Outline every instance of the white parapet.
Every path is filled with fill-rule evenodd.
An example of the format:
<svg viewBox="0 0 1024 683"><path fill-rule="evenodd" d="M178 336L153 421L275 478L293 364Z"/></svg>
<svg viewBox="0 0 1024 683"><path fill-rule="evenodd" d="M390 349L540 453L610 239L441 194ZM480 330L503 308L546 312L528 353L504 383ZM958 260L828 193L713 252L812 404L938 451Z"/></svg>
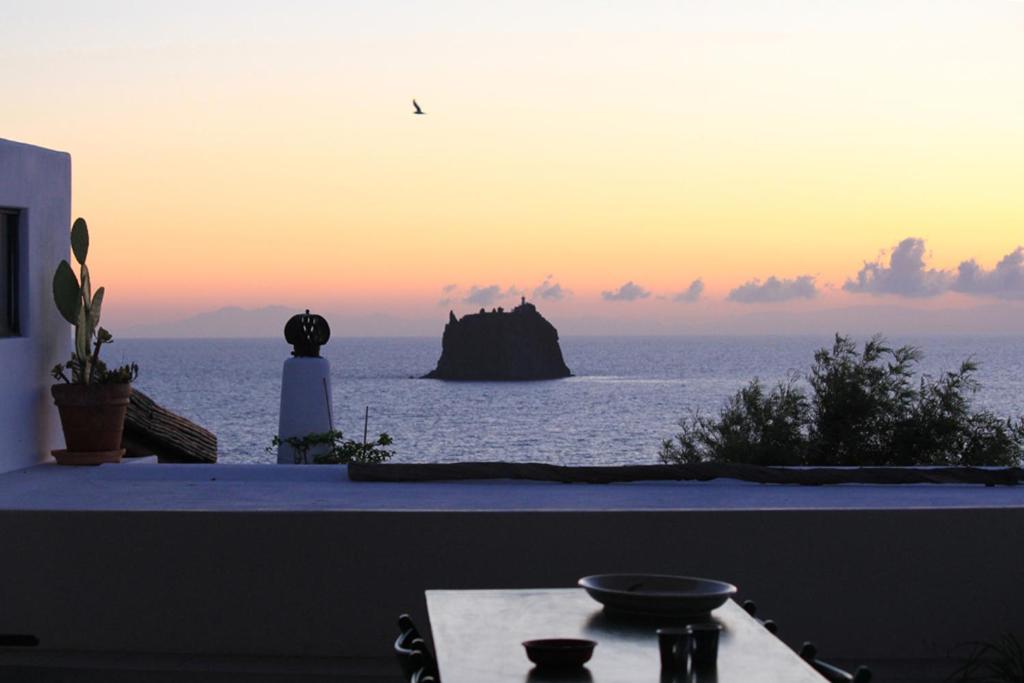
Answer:
<svg viewBox="0 0 1024 683"><path fill-rule="evenodd" d="M330 363L322 357L293 357L285 361L283 371L278 435L283 442L279 445L277 463L282 464L297 464L296 450L283 440L292 437L298 437L327 432L333 428L331 403ZM327 450L325 446L310 449L306 454L305 462L311 463L316 455Z"/></svg>
<svg viewBox="0 0 1024 683"><path fill-rule="evenodd" d="M0 276L5 279L0 314L9 317L9 296L15 310L16 324L0 326L0 472L24 468L48 459L50 450L64 446L56 410L49 393L52 380L50 368L69 357L71 348L69 327L59 314L52 300L52 277L57 264L69 254L71 179L71 160L69 154L0 139L0 210L4 210L4 249L0 249Z"/></svg>

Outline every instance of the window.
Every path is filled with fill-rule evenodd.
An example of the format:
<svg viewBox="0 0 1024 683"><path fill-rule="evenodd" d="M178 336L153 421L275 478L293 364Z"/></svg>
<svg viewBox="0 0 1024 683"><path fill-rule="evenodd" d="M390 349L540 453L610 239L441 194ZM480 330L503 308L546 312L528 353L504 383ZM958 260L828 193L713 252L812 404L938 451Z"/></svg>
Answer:
<svg viewBox="0 0 1024 683"><path fill-rule="evenodd" d="M16 336L20 333L18 304L19 300L19 211L0 208L0 337Z"/></svg>

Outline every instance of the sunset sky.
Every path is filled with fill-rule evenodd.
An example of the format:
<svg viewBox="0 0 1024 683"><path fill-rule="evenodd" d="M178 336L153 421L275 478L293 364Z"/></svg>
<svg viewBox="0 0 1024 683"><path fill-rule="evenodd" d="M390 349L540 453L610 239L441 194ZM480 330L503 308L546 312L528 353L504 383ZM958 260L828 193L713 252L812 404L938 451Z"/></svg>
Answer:
<svg viewBox="0 0 1024 683"><path fill-rule="evenodd" d="M68 151L73 156L73 211L90 221L94 279L108 288L106 316L112 328L174 320L229 305L310 307L345 317L380 311L400 318L432 320L516 301L523 292L552 320L633 320L667 331L713 331L714 321L740 316L882 305L932 310L992 308L1021 318L1024 289L1024 144L1024 2L1005 0L942 1L488 2L31 2L0 1L5 37L0 43L1 137ZM586 331L615 332L614 322L595 322ZM428 114L412 116L413 96Z"/></svg>

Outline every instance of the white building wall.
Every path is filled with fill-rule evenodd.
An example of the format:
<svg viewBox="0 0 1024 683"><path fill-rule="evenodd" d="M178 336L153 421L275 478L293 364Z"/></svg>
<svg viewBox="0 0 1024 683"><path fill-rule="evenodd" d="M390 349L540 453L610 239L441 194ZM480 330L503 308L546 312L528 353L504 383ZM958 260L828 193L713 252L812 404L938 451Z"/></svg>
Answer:
<svg viewBox="0 0 1024 683"><path fill-rule="evenodd" d="M49 369L69 356L71 348L68 326L56 310L51 293L53 271L60 260L69 255L71 160L69 154L0 139L0 207L20 209L20 337L0 337L0 472L24 468L48 459L51 449L63 447L63 441L58 418L49 390L52 380Z"/></svg>

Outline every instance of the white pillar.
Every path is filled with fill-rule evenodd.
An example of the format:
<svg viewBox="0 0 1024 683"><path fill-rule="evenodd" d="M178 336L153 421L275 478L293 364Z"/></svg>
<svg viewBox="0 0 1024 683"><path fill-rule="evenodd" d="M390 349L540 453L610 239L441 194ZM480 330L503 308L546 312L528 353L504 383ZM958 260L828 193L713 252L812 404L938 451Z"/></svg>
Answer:
<svg viewBox="0 0 1024 683"><path fill-rule="evenodd" d="M283 369L278 436L283 440L292 437L303 437L310 434L327 432L333 428L331 400L330 363L322 357L294 357L286 360ZM282 464L295 464L296 453L290 445L283 442L279 445L277 463ZM307 462L312 464L314 456L327 450L326 446L312 449L307 453Z"/></svg>

